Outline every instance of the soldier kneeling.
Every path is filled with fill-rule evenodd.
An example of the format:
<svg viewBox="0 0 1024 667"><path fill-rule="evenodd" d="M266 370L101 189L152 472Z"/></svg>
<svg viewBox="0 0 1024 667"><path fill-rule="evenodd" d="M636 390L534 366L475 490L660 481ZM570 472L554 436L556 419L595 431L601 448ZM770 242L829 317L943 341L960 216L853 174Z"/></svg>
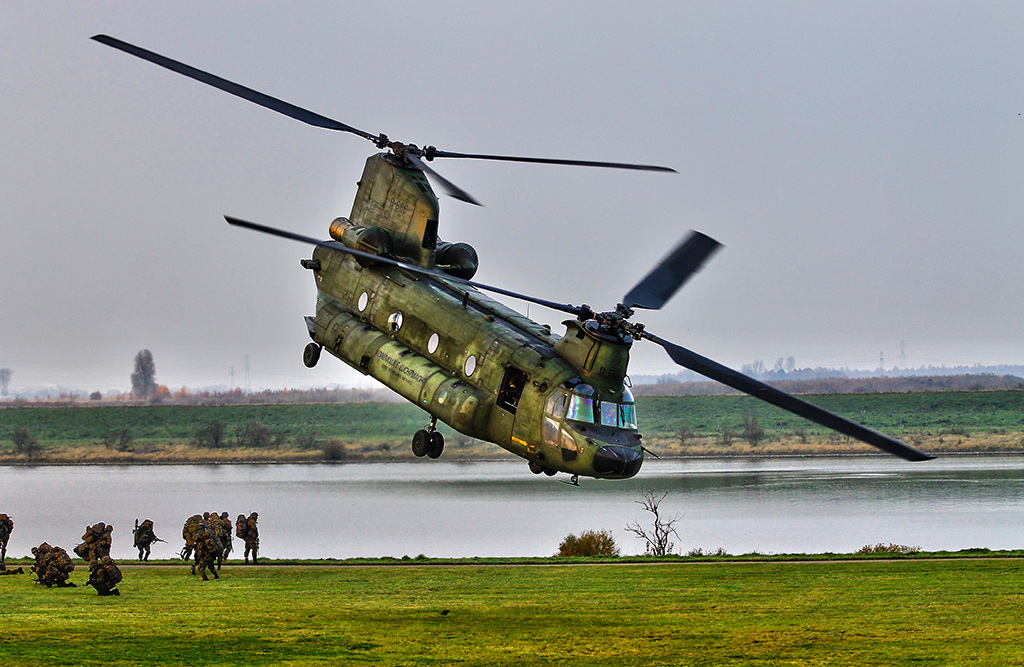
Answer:
<svg viewBox="0 0 1024 667"><path fill-rule="evenodd" d="M116 587L118 583L122 580L122 576L121 572L112 558L107 556L90 561L90 575L88 580L85 585L94 587L100 596L107 596L112 595L119 596L120 592Z"/></svg>
<svg viewBox="0 0 1024 667"><path fill-rule="evenodd" d="M67 581L75 566L70 557L64 549L58 546L51 546L45 542L38 547L32 547L32 553L35 558L35 565L31 568L37 574L37 581L49 588L55 585L59 587L76 587L75 583Z"/></svg>

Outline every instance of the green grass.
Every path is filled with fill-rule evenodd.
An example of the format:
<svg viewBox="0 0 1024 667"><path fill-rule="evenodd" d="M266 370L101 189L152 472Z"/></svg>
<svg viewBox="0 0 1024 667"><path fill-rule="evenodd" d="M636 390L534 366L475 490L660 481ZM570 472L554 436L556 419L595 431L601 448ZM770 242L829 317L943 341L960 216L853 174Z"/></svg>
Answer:
<svg viewBox="0 0 1024 667"><path fill-rule="evenodd" d="M4 665L326 665L355 664L412 665L894 665L1024 665L1024 576L1018 560L976 560L899 562L753 563L482 567L228 567L220 581L200 582L181 567L124 568L121 597L100 598L90 589L43 589L23 576L0 577L0 600L4 621L0 652Z"/></svg>

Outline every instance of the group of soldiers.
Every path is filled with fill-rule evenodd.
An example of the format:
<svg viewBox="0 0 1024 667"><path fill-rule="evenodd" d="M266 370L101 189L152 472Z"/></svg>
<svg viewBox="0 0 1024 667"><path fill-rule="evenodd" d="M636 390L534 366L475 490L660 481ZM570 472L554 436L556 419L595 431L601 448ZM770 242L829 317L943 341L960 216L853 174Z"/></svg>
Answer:
<svg viewBox="0 0 1024 667"><path fill-rule="evenodd" d="M122 574L116 563L110 556L113 527L102 522L86 527L81 543L74 548L74 553L89 563L89 576L84 585L94 587L99 596L120 595L117 585L122 579ZM30 570L35 573L37 581L47 587L77 587L69 578L76 566L69 554L62 548L44 542L31 550L35 561Z"/></svg>
<svg viewBox="0 0 1024 667"><path fill-rule="evenodd" d="M185 521L182 532L185 545L180 554L183 561L192 557L192 574L199 573L203 580L208 580L207 568L217 579L224 560L233 552L232 524L227 511L219 514L207 512L202 515L194 515ZM258 522L258 513L253 512L249 517L239 513L234 527L235 535L243 540L245 546L244 553L245 564L249 564L249 557L251 552L253 564L258 564L257 557L259 543Z"/></svg>
<svg viewBox="0 0 1024 667"><path fill-rule="evenodd" d="M227 512L195 515L186 520L182 534L186 542L180 556L186 560L194 554L192 574L199 572L203 580L208 580L206 569L219 579L218 571L232 550L232 525ZM100 596L120 595L117 585L122 579L122 574L116 563L110 556L113 526L101 522L85 528L81 543L74 548L74 553L89 563L89 577L85 584L94 588ZM76 565L63 548L45 543L31 549L35 562L31 569L37 581L47 587L77 587L69 578ZM235 535L243 540L245 545L244 557L247 565L251 554L253 564L257 564L257 556L259 545L258 514L254 512L248 516L238 515L235 527ZM156 537L152 520L146 519L140 523L137 519L133 534L140 561L148 561L152 543L163 540ZM23 568L8 570L5 561L8 542L15 524L7 514L0 514L0 575L24 574Z"/></svg>

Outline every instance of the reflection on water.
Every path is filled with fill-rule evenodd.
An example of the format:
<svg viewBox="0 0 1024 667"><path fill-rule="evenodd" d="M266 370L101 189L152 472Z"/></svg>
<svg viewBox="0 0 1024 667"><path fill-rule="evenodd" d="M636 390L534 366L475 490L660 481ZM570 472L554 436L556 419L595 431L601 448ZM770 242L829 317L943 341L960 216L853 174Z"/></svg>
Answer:
<svg viewBox="0 0 1024 667"><path fill-rule="evenodd" d="M292 558L425 555L443 557L551 555L566 534L591 529L611 531L624 553L641 553L643 545L624 530L627 523L649 521L637 502L642 484L667 495L661 507L665 516L679 515L677 550L724 548L728 553L774 553L851 552L866 544L895 542L931 550L982 547L1004 549L1024 547L1024 523L1018 510L1024 487L1024 457L949 457L916 465L888 457L833 459L714 459L647 462L638 478L622 481L582 480L580 489L529 473L523 463L453 463L438 461L385 464L176 466L107 466L0 468L0 512L9 513L17 524L9 546L10 555L24 555L43 540L69 548L78 543L85 526L102 520L115 526L113 556L122 559L134 557L130 533L135 519L153 518L157 534L170 542L154 544L153 557L169 558L182 547L181 527L186 517L201 512L259 513L263 556L274 558Z"/></svg>

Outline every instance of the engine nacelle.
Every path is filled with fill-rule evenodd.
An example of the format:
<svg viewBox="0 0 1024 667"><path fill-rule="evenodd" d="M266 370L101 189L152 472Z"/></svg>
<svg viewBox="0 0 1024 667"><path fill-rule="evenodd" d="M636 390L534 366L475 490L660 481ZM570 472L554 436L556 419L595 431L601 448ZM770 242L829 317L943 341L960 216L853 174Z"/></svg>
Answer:
<svg viewBox="0 0 1024 667"><path fill-rule="evenodd" d="M469 280L474 276L478 268L479 262L478 255L473 247L465 243L458 243L438 242L434 255L435 268L443 272L461 279Z"/></svg>
<svg viewBox="0 0 1024 667"><path fill-rule="evenodd" d="M383 256L391 256L393 244L390 235L387 230L377 226L369 227L354 226L347 218L339 217L332 222L329 232L331 237L341 242L349 248L366 253ZM364 267L372 266L375 262L366 258L356 257L357 262Z"/></svg>

